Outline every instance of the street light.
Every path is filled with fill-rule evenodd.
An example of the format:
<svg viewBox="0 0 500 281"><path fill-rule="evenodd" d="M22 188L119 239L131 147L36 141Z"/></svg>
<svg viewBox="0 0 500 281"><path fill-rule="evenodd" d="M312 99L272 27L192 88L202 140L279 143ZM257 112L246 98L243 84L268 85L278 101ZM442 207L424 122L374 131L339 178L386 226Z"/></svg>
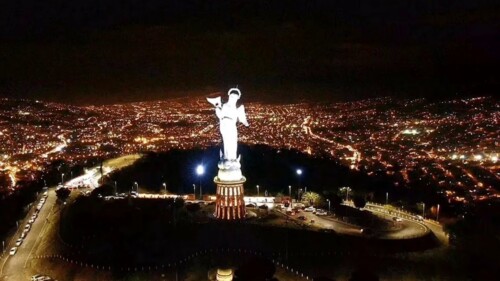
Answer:
<svg viewBox="0 0 500 281"><path fill-rule="evenodd" d="M198 165L196 169L196 172L199 177L200 194L200 200L202 200L202 190L201 181L201 177L204 173L205 169L204 170L204 166L200 165ZM194 196L195 198L195 195Z"/></svg>
<svg viewBox="0 0 500 281"><path fill-rule="evenodd" d="M259 196L259 185L256 185L257 191L257 196Z"/></svg>
<svg viewBox="0 0 500 281"><path fill-rule="evenodd" d="M290 209L292 206L292 200L293 202L291 195L291 185L289 185L289 191L290 205Z"/></svg>
<svg viewBox="0 0 500 281"><path fill-rule="evenodd" d="M439 214L440 208L440 204L437 204L437 210L436 221L439 221Z"/></svg>
<svg viewBox="0 0 500 281"><path fill-rule="evenodd" d="M64 175L66 174L62 173L61 174L61 184L65 183L64 182Z"/></svg>
<svg viewBox="0 0 500 281"><path fill-rule="evenodd" d="M351 190L351 188L349 187L344 187L340 188L341 193L342 192L346 192L346 198L345 200L347 203L348 199L348 195Z"/></svg>
<svg viewBox="0 0 500 281"><path fill-rule="evenodd" d="M423 202L421 203L423 208L422 209L422 217L425 217L425 202Z"/></svg>
<svg viewBox="0 0 500 281"><path fill-rule="evenodd" d="M330 205L331 207L330 200L329 199L326 199L328 203L328 212L331 213L331 210Z"/></svg>
<svg viewBox="0 0 500 281"><path fill-rule="evenodd" d="M193 186L193 200L197 199L195 198L196 196L195 188L196 189L195 184L194 183Z"/></svg>
<svg viewBox="0 0 500 281"><path fill-rule="evenodd" d="M301 184L301 176L303 171L301 169L297 169L296 172L296 173L298 176L298 188L300 188Z"/></svg>
<svg viewBox="0 0 500 281"><path fill-rule="evenodd" d="M390 193L386 192L386 205L388 205L388 198L389 194Z"/></svg>
<svg viewBox="0 0 500 281"><path fill-rule="evenodd" d="M164 181L162 185L164 187L165 191L166 194L167 192L166 184Z"/></svg>

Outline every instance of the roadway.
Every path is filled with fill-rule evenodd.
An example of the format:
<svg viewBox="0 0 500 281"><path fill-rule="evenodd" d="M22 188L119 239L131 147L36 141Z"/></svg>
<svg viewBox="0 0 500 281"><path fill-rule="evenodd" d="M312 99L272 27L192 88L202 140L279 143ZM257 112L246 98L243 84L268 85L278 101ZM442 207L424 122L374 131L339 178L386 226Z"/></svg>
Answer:
<svg viewBox="0 0 500 281"><path fill-rule="evenodd" d="M337 233L341 234L350 235L357 235L357 236L361 235L361 229L363 228L357 226L340 221L336 220L329 216L318 216L310 212L301 211L293 217L298 218L299 216L303 216L307 219L302 222L309 224L312 224L317 227L324 229L331 229ZM314 219L314 223L310 222Z"/></svg>
<svg viewBox="0 0 500 281"><path fill-rule="evenodd" d="M425 227L429 230L433 232L433 233L443 244L448 245L448 236L444 231L442 225L435 221L431 220L427 220L419 221L415 220L415 215L405 212L397 210L388 210L385 206L371 203L367 203L368 210L380 216L396 216L401 218L405 221L415 223L413 224L418 224Z"/></svg>
<svg viewBox="0 0 500 281"><path fill-rule="evenodd" d="M38 216L32 225L23 242L19 247L15 255L11 256L8 253L11 248L15 246L15 242L20 236L26 225L34 212L41 197L36 200L25 219L20 224L18 229L6 247L6 254L0 261L0 280L9 280L15 281L30 280L31 276L35 274L44 274L39 272L34 272L28 265L29 260L31 257L37 250L40 245L40 242L48 228L47 224L48 220L54 214L53 210L56 202L56 197L55 190L52 188L48 190L48 196L45 203L39 212Z"/></svg>
<svg viewBox="0 0 500 281"><path fill-rule="evenodd" d="M379 239L406 239L421 236L427 233L430 230L422 223L414 220L402 218L402 222L394 222L392 219L395 215L384 214L379 212L374 212L371 210L367 210L388 221L388 224L396 226L386 230L372 229L374 234L370 235ZM330 215L322 216L318 216L310 212L301 211L290 218L300 221L309 225L313 225L321 229L331 229L339 234L359 236L363 235L361 231L364 227L344 222ZM299 216L304 216L307 220L298 220ZM310 222L314 219L314 223Z"/></svg>

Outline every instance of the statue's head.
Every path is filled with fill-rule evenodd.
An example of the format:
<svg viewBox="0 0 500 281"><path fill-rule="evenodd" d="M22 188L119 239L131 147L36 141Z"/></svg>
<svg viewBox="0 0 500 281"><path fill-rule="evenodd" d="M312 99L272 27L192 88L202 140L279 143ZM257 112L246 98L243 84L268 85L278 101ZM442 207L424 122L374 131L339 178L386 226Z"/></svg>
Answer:
<svg viewBox="0 0 500 281"><path fill-rule="evenodd" d="M232 95L236 96L236 99L239 99L241 95L241 91L237 88L230 88L228 92L228 96L231 97Z"/></svg>

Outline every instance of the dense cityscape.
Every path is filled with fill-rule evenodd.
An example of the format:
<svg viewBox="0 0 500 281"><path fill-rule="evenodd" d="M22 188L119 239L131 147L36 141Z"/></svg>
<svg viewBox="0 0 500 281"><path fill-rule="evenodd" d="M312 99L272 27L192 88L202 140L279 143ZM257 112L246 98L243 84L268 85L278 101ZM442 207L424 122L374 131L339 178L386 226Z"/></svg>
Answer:
<svg viewBox="0 0 500 281"><path fill-rule="evenodd" d="M325 103L268 104L255 102L245 104L252 129L241 127L240 139L242 143L267 145L276 149L294 149L313 156L333 159L352 169L364 171L369 175L384 174L392 179L395 186L437 186L450 202L464 202L497 198L500 194L492 187L499 186L500 178L498 161L500 132L499 128L500 104L492 97L481 97L433 102L425 99L412 99L404 100L387 97L349 102ZM77 106L29 100L1 99L0 104L1 182L3 191L8 193L15 190L19 181L36 179L37 175L51 162L60 159L76 164L93 157L109 158L115 156L147 151L167 151L173 149L204 148L217 145L219 132L214 119L213 110L203 96L165 100L96 106Z"/></svg>

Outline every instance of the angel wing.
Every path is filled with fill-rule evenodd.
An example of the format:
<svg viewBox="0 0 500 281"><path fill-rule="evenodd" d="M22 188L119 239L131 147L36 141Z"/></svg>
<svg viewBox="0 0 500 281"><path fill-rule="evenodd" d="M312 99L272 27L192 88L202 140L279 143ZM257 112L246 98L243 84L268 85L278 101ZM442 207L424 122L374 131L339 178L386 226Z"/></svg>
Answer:
<svg viewBox="0 0 500 281"><path fill-rule="evenodd" d="M249 125L247 121L244 105L242 105L237 108L237 114L238 120L246 126L250 126Z"/></svg>
<svg viewBox="0 0 500 281"><path fill-rule="evenodd" d="M219 95L219 97L213 98L207 98L207 101L213 105L215 107L219 107L219 109L222 105L221 98Z"/></svg>

